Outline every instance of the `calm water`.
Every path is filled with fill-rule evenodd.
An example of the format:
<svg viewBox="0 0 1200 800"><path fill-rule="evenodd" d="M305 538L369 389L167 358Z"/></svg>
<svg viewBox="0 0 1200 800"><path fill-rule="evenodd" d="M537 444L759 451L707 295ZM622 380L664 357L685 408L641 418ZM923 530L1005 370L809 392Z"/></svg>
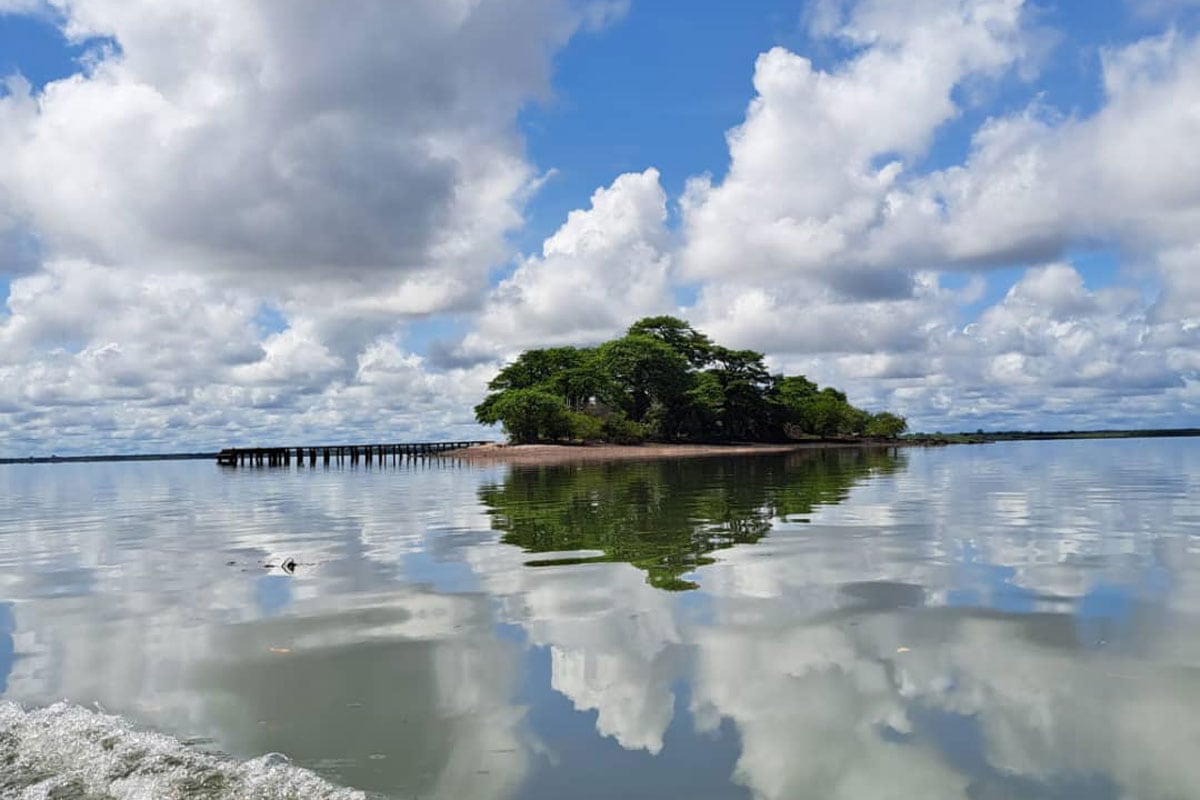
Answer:
<svg viewBox="0 0 1200 800"><path fill-rule="evenodd" d="M1200 798L1200 449L1194 439L1047 443L530 469L440 466L227 471L205 462L0 467L0 797L277 797L566 798Z"/></svg>

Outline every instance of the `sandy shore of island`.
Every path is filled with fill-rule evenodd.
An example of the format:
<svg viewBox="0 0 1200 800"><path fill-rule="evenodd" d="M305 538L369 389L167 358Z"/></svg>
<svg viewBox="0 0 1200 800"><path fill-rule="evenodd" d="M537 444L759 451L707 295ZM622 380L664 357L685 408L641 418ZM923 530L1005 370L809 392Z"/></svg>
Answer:
<svg viewBox="0 0 1200 800"><path fill-rule="evenodd" d="M442 455L474 462L499 462L523 465L547 465L580 462L748 455L783 454L805 450L856 447L890 447L904 444L896 441L818 441L776 444L661 444L627 445L601 444L575 445L542 444L512 445L496 443L475 446L447 452Z"/></svg>

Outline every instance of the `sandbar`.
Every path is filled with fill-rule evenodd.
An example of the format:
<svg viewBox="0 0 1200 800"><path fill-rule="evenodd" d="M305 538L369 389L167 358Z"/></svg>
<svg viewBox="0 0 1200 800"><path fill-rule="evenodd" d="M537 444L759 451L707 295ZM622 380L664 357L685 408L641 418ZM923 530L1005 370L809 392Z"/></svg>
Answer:
<svg viewBox="0 0 1200 800"><path fill-rule="evenodd" d="M856 447L886 447L903 446L905 442L893 440L820 440L802 442L771 444L752 443L740 444L670 444L658 443L635 445L597 444L513 444L491 443L446 452L441 455L473 462L499 462L526 465L545 465L580 462L752 455L783 454L805 450Z"/></svg>

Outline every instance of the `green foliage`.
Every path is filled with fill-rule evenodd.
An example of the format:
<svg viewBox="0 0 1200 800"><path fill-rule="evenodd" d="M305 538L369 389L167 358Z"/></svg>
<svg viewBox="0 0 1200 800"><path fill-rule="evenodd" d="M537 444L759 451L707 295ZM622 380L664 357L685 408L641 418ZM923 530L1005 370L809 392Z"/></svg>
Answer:
<svg viewBox="0 0 1200 800"><path fill-rule="evenodd" d="M645 441L649 436L650 431L647 425L630 420L621 413L607 415L603 420L602 433L603 438L607 441L619 444L635 444Z"/></svg>
<svg viewBox="0 0 1200 800"><path fill-rule="evenodd" d="M844 429L845 404L826 392L820 392L802 400L793 409L796 423L804 432L822 437L837 436Z"/></svg>
<svg viewBox="0 0 1200 800"><path fill-rule="evenodd" d="M570 347L528 350L522 353L515 362L504 367L488 385L489 390L497 394L509 390L538 388L560 395L571 409L580 409L599 391L602 381L593 350Z"/></svg>
<svg viewBox="0 0 1200 800"><path fill-rule="evenodd" d="M775 388L775 395L778 401L787 406L797 406L800 402L817 394L819 390L818 385L801 375L784 377L777 382Z"/></svg>
<svg viewBox="0 0 1200 800"><path fill-rule="evenodd" d="M564 438L570 435L572 418L562 397L540 389L524 388L508 390L486 400L476 408L477 417L501 423L513 441L523 443Z"/></svg>
<svg viewBox="0 0 1200 800"><path fill-rule="evenodd" d="M723 388L717 376L708 371L697 373L684 400L685 404L683 422L686 431L703 439L703 433L717 431L724 413L725 399Z"/></svg>
<svg viewBox="0 0 1200 800"><path fill-rule="evenodd" d="M871 416L865 428L865 435L870 437L895 438L904 433L908 427L907 421L904 417L887 412L881 412Z"/></svg>
<svg viewBox="0 0 1200 800"><path fill-rule="evenodd" d="M570 434L572 439L586 442L604 440L608 438L605 433L605 420L598 415L582 412L568 411Z"/></svg>
<svg viewBox="0 0 1200 800"><path fill-rule="evenodd" d="M709 360L713 344L706 335L695 330L687 322L671 316L657 316L642 319L630 326L627 332L632 335L645 335L662 341L686 359L692 368L702 368Z"/></svg>
<svg viewBox="0 0 1200 800"><path fill-rule="evenodd" d="M488 385L488 390L499 391L511 389L527 389L536 387L557 378L565 371L577 368L583 363L587 352L571 347L527 350L520 355L517 360L503 368Z"/></svg>
<svg viewBox="0 0 1200 800"><path fill-rule="evenodd" d="M654 402L674 407L691 386L688 361L669 345L657 338L645 334L631 333L620 339L606 343L598 348L597 357L599 366L608 379L602 398L607 403L621 410L634 422L644 422Z"/></svg>
<svg viewBox="0 0 1200 800"><path fill-rule="evenodd" d="M659 316L638 320L623 337L592 348L564 347L528 350L500 371L488 386L491 393L474 409L481 424L502 424L514 442L565 439L631 442L647 440L726 441L773 441L802 437L897 436L907 428L903 418L886 412L873 415L850 404L844 393L831 387L821 388L803 376L771 375L760 352L721 347L677 317Z"/></svg>
<svg viewBox="0 0 1200 800"><path fill-rule="evenodd" d="M848 403L845 394L833 388L817 389L816 385L801 378L797 381L789 377L780 383L785 384L776 392L776 399L786 430L792 437L815 437L819 438L856 437L866 435L866 431L872 418L871 414Z"/></svg>
<svg viewBox="0 0 1200 800"><path fill-rule="evenodd" d="M760 440L772 438L774 415L767 395L774 382L763 363L763 354L748 350L736 351L717 346L711 349L711 366L704 372L716 382L722 400L717 418L717 428L720 438L735 440Z"/></svg>

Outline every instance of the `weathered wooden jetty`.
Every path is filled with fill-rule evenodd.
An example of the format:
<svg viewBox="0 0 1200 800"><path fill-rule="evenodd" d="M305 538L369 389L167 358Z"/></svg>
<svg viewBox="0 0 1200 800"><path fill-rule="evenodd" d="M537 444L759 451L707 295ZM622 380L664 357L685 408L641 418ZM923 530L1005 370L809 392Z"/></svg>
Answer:
<svg viewBox="0 0 1200 800"><path fill-rule="evenodd" d="M339 465L349 464L386 465L389 461L395 465L405 461L433 456L455 450L487 443L483 441L453 441L449 442L433 442L270 447L226 448L217 453L217 463L222 466L236 467L243 466L268 467L290 466L294 458L296 466Z"/></svg>

